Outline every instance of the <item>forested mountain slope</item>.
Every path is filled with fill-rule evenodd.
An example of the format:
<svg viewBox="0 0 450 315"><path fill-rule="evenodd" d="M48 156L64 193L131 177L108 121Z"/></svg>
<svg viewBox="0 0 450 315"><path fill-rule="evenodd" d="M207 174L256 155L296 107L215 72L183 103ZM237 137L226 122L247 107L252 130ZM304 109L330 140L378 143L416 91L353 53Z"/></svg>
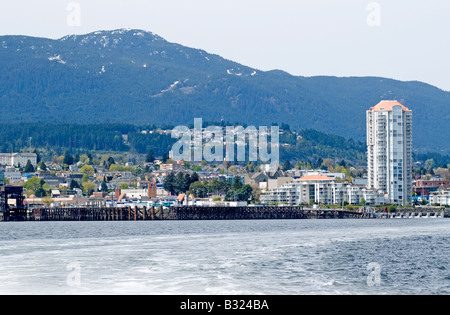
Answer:
<svg viewBox="0 0 450 315"><path fill-rule="evenodd" d="M390 79L371 77L360 78L312 77L297 77L278 70L265 72L247 67L203 51L168 42L155 34L139 30L98 31L85 35L67 36L58 40L20 36L0 36L0 122L40 122L85 124L114 123L141 125L168 125L191 124L197 116L205 121L218 121L223 120L260 126L275 123L287 123L296 130L312 129L365 142L366 110L375 105L381 100L396 99L413 110L414 128L414 146L416 151L439 151L448 154L450 93L420 82L403 82Z"/></svg>

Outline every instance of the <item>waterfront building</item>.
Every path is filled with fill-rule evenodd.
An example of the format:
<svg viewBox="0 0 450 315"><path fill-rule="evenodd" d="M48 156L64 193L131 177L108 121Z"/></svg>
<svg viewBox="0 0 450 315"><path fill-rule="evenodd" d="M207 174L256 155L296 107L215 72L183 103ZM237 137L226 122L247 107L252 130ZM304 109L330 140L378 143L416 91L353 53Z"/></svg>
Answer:
<svg viewBox="0 0 450 315"><path fill-rule="evenodd" d="M449 206L450 204L450 185L446 186L441 186L437 191L430 193L430 203L431 205L436 204L443 206Z"/></svg>
<svg viewBox="0 0 450 315"><path fill-rule="evenodd" d="M379 104L367 111L367 134L368 156L368 187L373 189L385 191L388 194L390 203L405 205L411 204L412 194L412 111L396 101L382 101Z"/></svg>
<svg viewBox="0 0 450 315"><path fill-rule="evenodd" d="M288 183L280 187L270 190L262 191L261 200L264 204L271 205L275 204L292 206L309 204L314 203L319 204L343 206L345 204L359 205L363 199L365 205L381 205L386 203L385 195L383 191L370 189L364 186L358 185L353 185L347 182L339 182L332 178L324 175L308 175Z"/></svg>
<svg viewBox="0 0 450 315"><path fill-rule="evenodd" d="M417 196L424 197L428 197L431 193L436 192L443 186L446 187L450 186L450 180L439 180L441 179L423 180L419 180L413 181L413 192Z"/></svg>

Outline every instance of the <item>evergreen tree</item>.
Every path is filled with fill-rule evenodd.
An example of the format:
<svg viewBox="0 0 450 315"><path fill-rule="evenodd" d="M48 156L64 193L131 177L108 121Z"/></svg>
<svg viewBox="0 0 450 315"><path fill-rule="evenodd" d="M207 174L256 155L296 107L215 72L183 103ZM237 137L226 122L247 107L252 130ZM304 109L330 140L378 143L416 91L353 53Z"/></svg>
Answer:
<svg viewBox="0 0 450 315"><path fill-rule="evenodd" d="M316 169L320 168L323 162L323 159L320 157L319 157L316 162L315 167Z"/></svg>
<svg viewBox="0 0 450 315"><path fill-rule="evenodd" d="M188 191L189 187L189 181L188 177L187 179L188 173L186 177L182 172L179 172L175 177L175 192L178 194L184 193Z"/></svg>
<svg viewBox="0 0 450 315"><path fill-rule="evenodd" d="M293 167L290 162L289 160L286 160L283 165L282 168L283 171L287 171L293 168Z"/></svg>
<svg viewBox="0 0 450 315"><path fill-rule="evenodd" d="M70 185L70 189L72 190L77 189L75 188L81 189L81 187L79 183L75 180L71 180Z"/></svg>
<svg viewBox="0 0 450 315"><path fill-rule="evenodd" d="M41 198L47 196L46 192L42 187L40 188L39 188L35 191L35 195L37 198Z"/></svg>
<svg viewBox="0 0 450 315"><path fill-rule="evenodd" d="M208 194L208 189L206 184L202 182L194 182L196 183L192 183L189 189L189 192L193 194L195 197L200 198L206 198Z"/></svg>
<svg viewBox="0 0 450 315"><path fill-rule="evenodd" d="M194 172L190 177L190 182L191 184L196 182L200 180L197 172Z"/></svg>
<svg viewBox="0 0 450 315"><path fill-rule="evenodd" d="M74 160L72 156L73 155L70 155L69 151L66 151L65 155L64 156L63 164L69 165L69 166L74 164Z"/></svg>
<svg viewBox="0 0 450 315"><path fill-rule="evenodd" d="M106 181L106 179L105 176L101 185L101 188L100 188L102 192L107 193L108 191L108 187Z"/></svg>
<svg viewBox="0 0 450 315"><path fill-rule="evenodd" d="M253 188L249 185L243 185L239 192L239 201L248 201L251 197L252 199L253 193Z"/></svg>
<svg viewBox="0 0 450 315"><path fill-rule="evenodd" d="M286 131L290 131L290 125L285 123L284 123L281 124L281 129L282 129Z"/></svg>
<svg viewBox="0 0 450 315"><path fill-rule="evenodd" d="M25 167L24 171L27 173L31 173L35 171L35 170L30 160L29 159Z"/></svg>
<svg viewBox="0 0 450 315"><path fill-rule="evenodd" d="M237 191L242 188L243 183L242 185L241 177L237 176L234 179L232 187L232 190Z"/></svg>
<svg viewBox="0 0 450 315"><path fill-rule="evenodd" d="M47 171L47 169L46 165L43 161L40 163L40 167L39 168L43 171Z"/></svg>
<svg viewBox="0 0 450 315"><path fill-rule="evenodd" d="M231 201L246 201L250 200L253 196L253 188L249 185L245 184L242 184L241 179L240 177L236 177L231 188L227 193L225 199Z"/></svg>
<svg viewBox="0 0 450 315"><path fill-rule="evenodd" d="M154 152L152 149L150 149L146 157L146 162L149 163L153 163L155 161L155 157Z"/></svg>
<svg viewBox="0 0 450 315"><path fill-rule="evenodd" d="M37 151L37 149L35 149L33 153L35 153L37 157L37 163L40 163L41 161L41 156L40 155Z"/></svg>
<svg viewBox="0 0 450 315"><path fill-rule="evenodd" d="M172 172L166 176L163 186L164 189L173 195L175 195L176 190L175 177L174 173Z"/></svg>
<svg viewBox="0 0 450 315"><path fill-rule="evenodd" d="M91 153L89 151L87 155L88 159L88 160L86 164L91 165L93 164L93 157Z"/></svg>

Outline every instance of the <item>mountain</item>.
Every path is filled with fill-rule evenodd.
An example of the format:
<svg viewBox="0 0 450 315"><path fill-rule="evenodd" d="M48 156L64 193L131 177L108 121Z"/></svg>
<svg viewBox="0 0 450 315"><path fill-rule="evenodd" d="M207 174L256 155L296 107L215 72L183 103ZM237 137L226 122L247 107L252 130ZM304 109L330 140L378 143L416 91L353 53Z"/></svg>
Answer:
<svg viewBox="0 0 450 315"><path fill-rule="evenodd" d="M269 125L273 123L287 123L297 130L312 129L361 141L365 140L366 110L383 100L394 99L413 110L414 128L414 145L416 151L450 152L448 124L450 120L450 93L421 82L403 82L391 79L372 77L299 77L277 70L266 72L251 68L204 51L169 42L154 33L138 30L100 31L84 35L72 35L56 40L23 36L0 36L0 123L44 122L88 124L99 123L124 123L140 125L185 125L193 123L194 118L201 117L205 121L228 121L256 125Z"/></svg>

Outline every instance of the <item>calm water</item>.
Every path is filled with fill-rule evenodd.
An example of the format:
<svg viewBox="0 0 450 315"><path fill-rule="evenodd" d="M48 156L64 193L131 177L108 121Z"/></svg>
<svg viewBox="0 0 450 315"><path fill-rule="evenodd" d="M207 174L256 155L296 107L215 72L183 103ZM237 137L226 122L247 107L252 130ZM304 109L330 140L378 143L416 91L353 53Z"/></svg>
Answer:
<svg viewBox="0 0 450 315"><path fill-rule="evenodd" d="M256 221L154 222L58 222L0 223L0 294L205 294L209 295L308 294L450 294L450 219L395 219L391 220L336 220ZM368 269L369 264L375 264L379 269ZM369 277L373 272L377 277Z"/></svg>

